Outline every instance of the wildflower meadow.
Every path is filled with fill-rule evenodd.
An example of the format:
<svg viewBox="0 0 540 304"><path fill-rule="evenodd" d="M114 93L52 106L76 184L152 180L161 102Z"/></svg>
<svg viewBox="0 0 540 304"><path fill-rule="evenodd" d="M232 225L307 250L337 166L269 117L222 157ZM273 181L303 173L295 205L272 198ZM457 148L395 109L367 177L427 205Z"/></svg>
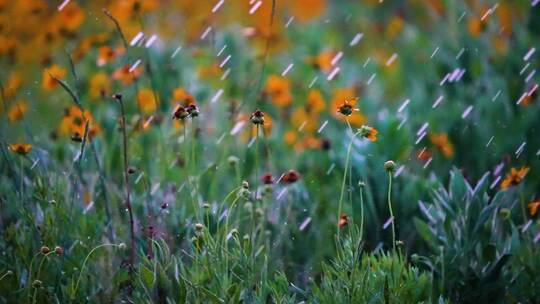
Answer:
<svg viewBox="0 0 540 304"><path fill-rule="evenodd" d="M540 97L540 0L25 0L0 2L0 303L525 303L540 303Z"/></svg>

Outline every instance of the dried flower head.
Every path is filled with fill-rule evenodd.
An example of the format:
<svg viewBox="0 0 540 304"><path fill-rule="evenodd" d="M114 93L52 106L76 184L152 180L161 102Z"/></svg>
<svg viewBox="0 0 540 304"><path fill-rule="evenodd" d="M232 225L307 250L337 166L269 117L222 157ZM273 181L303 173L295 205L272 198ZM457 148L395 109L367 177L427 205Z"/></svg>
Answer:
<svg viewBox="0 0 540 304"><path fill-rule="evenodd" d="M178 105L174 111L173 115L173 119L177 119L183 120L188 117L189 117L189 114L184 106L180 105Z"/></svg>
<svg viewBox="0 0 540 304"><path fill-rule="evenodd" d="M389 160L384 163L384 168L386 172L390 172L390 173L395 171L396 165L394 161L390 160Z"/></svg>
<svg viewBox="0 0 540 304"><path fill-rule="evenodd" d="M64 251L64 249L62 247L58 246L57 245L54 249L54 251L56 254L57 255L62 255Z"/></svg>
<svg viewBox="0 0 540 304"><path fill-rule="evenodd" d="M13 143L15 144L10 144L8 147L11 151L19 155L24 156L28 154L31 150L32 149L32 145L31 144L21 143Z"/></svg>
<svg viewBox="0 0 540 304"><path fill-rule="evenodd" d="M363 124L359 130L361 136L373 142L377 141L377 137L378 131L374 128Z"/></svg>
<svg viewBox="0 0 540 304"><path fill-rule="evenodd" d="M189 117L194 118L199 116L200 112L198 107L193 103L192 103L186 107L186 110L189 115Z"/></svg>
<svg viewBox="0 0 540 304"><path fill-rule="evenodd" d="M264 125L264 112L258 109L256 109L251 115L250 119L253 124L258 125Z"/></svg>
<svg viewBox="0 0 540 304"><path fill-rule="evenodd" d="M300 176L298 172L294 170L290 170L283 174L282 181L285 183L290 184L294 183L299 180Z"/></svg>
<svg viewBox="0 0 540 304"><path fill-rule="evenodd" d="M41 253L45 255L46 254L47 254L51 251L49 247L45 246L42 246L40 250Z"/></svg>
<svg viewBox="0 0 540 304"><path fill-rule="evenodd" d="M266 185L269 185L274 183L273 177L271 173L265 173L261 178L262 183Z"/></svg>
<svg viewBox="0 0 540 304"><path fill-rule="evenodd" d="M203 230L205 226L201 223L196 223L194 226L196 231L200 232L201 231Z"/></svg>

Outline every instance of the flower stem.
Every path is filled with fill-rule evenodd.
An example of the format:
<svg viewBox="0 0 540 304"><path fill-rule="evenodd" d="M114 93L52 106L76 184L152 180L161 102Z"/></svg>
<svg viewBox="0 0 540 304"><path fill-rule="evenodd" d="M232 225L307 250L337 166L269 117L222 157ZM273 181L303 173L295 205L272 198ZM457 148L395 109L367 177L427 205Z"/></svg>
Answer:
<svg viewBox="0 0 540 304"><path fill-rule="evenodd" d="M392 172L388 172L388 178L389 176L388 183L388 206L391 218L392 239L392 244L394 252L396 248L396 243L395 224L395 218L394 218L392 206L391 201L392 181Z"/></svg>
<svg viewBox="0 0 540 304"><path fill-rule="evenodd" d="M124 177L126 196L126 207L128 211L129 216L130 236L130 261L129 259L130 267L129 273L130 271L131 286L133 286L134 279L133 272L134 265L135 261L135 243L134 220L133 213L130 198L130 192L128 166L128 148L126 127L125 110L123 100L124 99L120 98L118 100L120 104L121 110L122 131L123 143L124 172Z"/></svg>
<svg viewBox="0 0 540 304"><path fill-rule="evenodd" d="M343 199L345 187L347 176L350 158L352 147L354 140L360 133L361 132L358 132L354 133L351 139L348 147L346 159L345 168L342 181L340 196L338 206L338 212L337 216L338 222L341 215L343 206ZM340 233L340 229L338 224L337 227L337 232L338 238L339 240Z"/></svg>

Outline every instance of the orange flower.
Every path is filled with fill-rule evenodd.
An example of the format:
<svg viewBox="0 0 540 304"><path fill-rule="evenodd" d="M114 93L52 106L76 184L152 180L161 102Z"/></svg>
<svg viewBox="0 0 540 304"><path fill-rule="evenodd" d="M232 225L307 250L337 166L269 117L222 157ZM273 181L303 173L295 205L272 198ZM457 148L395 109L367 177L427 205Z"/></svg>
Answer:
<svg viewBox="0 0 540 304"><path fill-rule="evenodd" d="M368 126L364 125L360 128L360 132L361 136L373 142L377 141L378 140L377 137L378 132L375 128Z"/></svg>
<svg viewBox="0 0 540 304"><path fill-rule="evenodd" d="M31 144L21 143L13 143L15 144L10 144L8 147L11 151L19 155L24 156L28 154L31 150L32 146Z"/></svg>
<svg viewBox="0 0 540 304"><path fill-rule="evenodd" d="M22 120L24 117L27 111L28 107L26 102L24 101L18 101L18 102L11 106L9 110L8 111L8 119L11 123Z"/></svg>
<svg viewBox="0 0 540 304"><path fill-rule="evenodd" d="M192 94L189 93L184 89L180 87L176 88L173 92L173 103L179 103L184 105L188 105L194 103L195 103L195 99Z"/></svg>
<svg viewBox="0 0 540 304"><path fill-rule="evenodd" d="M312 65L316 68L321 70L325 72L329 72L332 67L332 66L331 62L334 57L336 53L332 51L325 51L316 56L310 57L307 58L307 62Z"/></svg>
<svg viewBox="0 0 540 304"><path fill-rule="evenodd" d="M296 17L300 21L302 22L310 20L321 15L325 12L326 8L326 0L296 0L292 1L283 2L289 5L292 11L292 15Z"/></svg>
<svg viewBox="0 0 540 304"><path fill-rule="evenodd" d="M115 59L117 54L117 53L112 47L107 45L108 46L101 46L98 50L98 55L97 64L98 66L102 66Z"/></svg>
<svg viewBox="0 0 540 304"><path fill-rule="evenodd" d="M320 113L326 107L326 103L320 91L316 89L313 89L308 92L308 94L306 106L306 111L311 113Z"/></svg>
<svg viewBox="0 0 540 304"><path fill-rule="evenodd" d="M483 32L486 27L486 24L478 18L477 17L473 17L468 20L468 22L467 26L468 30L471 35L472 36L476 38L477 37Z"/></svg>
<svg viewBox="0 0 540 304"><path fill-rule="evenodd" d="M142 69L140 66L136 68L132 72L128 71L130 70L130 66L128 65L123 65L125 66L121 67L114 71L112 75L113 79L121 81L123 85L128 85L130 84L139 77L142 73Z"/></svg>
<svg viewBox="0 0 540 304"><path fill-rule="evenodd" d="M293 145L297 140L297 132L292 130L290 130L286 132L283 137L285 144L289 145Z"/></svg>
<svg viewBox="0 0 540 304"><path fill-rule="evenodd" d="M501 184L501 189L505 189L511 186L516 185L517 185L522 182L525 176L528 172L529 171L529 167L525 166L519 169L513 168L511 168L511 171L507 174L505 178Z"/></svg>
<svg viewBox="0 0 540 304"><path fill-rule="evenodd" d="M531 217L533 217L537 215L540 207L540 200L535 200L537 201L533 201L528 204L529 213Z"/></svg>
<svg viewBox="0 0 540 304"><path fill-rule="evenodd" d="M73 140L78 139L82 140L85 130L86 122L88 119L88 137L91 138L95 136L100 130L99 125L95 124L93 121L92 115L86 111L84 113L76 106L72 106L65 109L64 114L61 120L58 130L59 135L64 136L70 136Z"/></svg>
<svg viewBox="0 0 540 304"><path fill-rule="evenodd" d="M270 95L272 100L277 106L282 107L288 106L292 101L292 96L290 92L289 86L289 80L283 77L275 75L271 75L267 80L265 90L266 93Z"/></svg>
<svg viewBox="0 0 540 304"><path fill-rule="evenodd" d="M59 23L61 27L67 30L72 32L76 30L80 27L83 22L85 18L85 14L83 10L75 3L71 3L66 6L63 10L58 13Z"/></svg>
<svg viewBox="0 0 540 304"><path fill-rule="evenodd" d="M9 98L15 95L22 83L22 79L18 73L11 73L11 74L5 85L4 92L5 98Z"/></svg>
<svg viewBox="0 0 540 304"><path fill-rule="evenodd" d="M154 112L155 111L157 107L157 103L153 91L149 89L141 89L138 94L137 99L138 105L141 111L146 114L150 114Z"/></svg>
<svg viewBox="0 0 540 304"><path fill-rule="evenodd" d="M417 158L422 161L425 162L429 160L432 156L432 154L429 150L425 149L426 150L421 150L417 152Z"/></svg>
<svg viewBox="0 0 540 304"><path fill-rule="evenodd" d="M436 134L437 133L433 133L429 135L429 138L432 144L436 146L438 150L442 152L444 156L448 158L453 156L454 152L454 148L453 144L449 141L448 136L446 133L442 133Z"/></svg>
<svg viewBox="0 0 540 304"><path fill-rule="evenodd" d="M302 130L308 133L315 131L317 127L318 115L314 113L308 113L304 108L300 107L294 110L291 116L291 123L294 127L298 129L302 126Z"/></svg>
<svg viewBox="0 0 540 304"><path fill-rule="evenodd" d="M110 80L107 74L102 72L99 72L92 76L90 80L90 95L92 99L102 98L109 95L111 91L111 85Z"/></svg>
<svg viewBox="0 0 540 304"><path fill-rule="evenodd" d="M340 229L344 227L348 224L348 218L347 214L343 213L342 213L338 221L338 226Z"/></svg>
<svg viewBox="0 0 540 304"><path fill-rule="evenodd" d="M67 73L65 69L55 64L50 67L49 68L44 70L42 76L42 88L45 90L50 90L54 89L59 86L58 85L57 81L51 77L51 75L59 79L63 78L66 74Z"/></svg>
<svg viewBox="0 0 540 304"><path fill-rule="evenodd" d="M335 117L344 122L349 122L353 126L359 127L364 124L365 124L366 120L365 116L357 109L353 108L358 104L358 99L353 97L355 94L355 90L352 88L338 88L334 93L331 103L331 112ZM340 113L340 110L343 110L346 114L348 105L351 107L351 116L346 116Z"/></svg>
<svg viewBox="0 0 540 304"><path fill-rule="evenodd" d="M401 33L404 26L404 22L402 18L398 16L393 16L395 17L392 17L387 26L386 31L386 36L391 39L395 38Z"/></svg>

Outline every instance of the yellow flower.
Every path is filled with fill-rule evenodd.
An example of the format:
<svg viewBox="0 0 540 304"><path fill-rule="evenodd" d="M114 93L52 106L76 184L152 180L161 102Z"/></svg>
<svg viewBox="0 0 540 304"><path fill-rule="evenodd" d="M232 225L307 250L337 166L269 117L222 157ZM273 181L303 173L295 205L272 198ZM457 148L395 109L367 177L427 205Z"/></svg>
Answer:
<svg viewBox="0 0 540 304"><path fill-rule="evenodd" d="M11 123L22 120L24 117L27 111L28 107L26 102L22 100L20 101L19 101L13 105L12 105L8 111L8 119Z"/></svg>
<svg viewBox="0 0 540 304"><path fill-rule="evenodd" d="M92 99L95 99L109 95L111 91L111 85L109 77L106 73L102 72L101 72L94 74L90 80L90 95Z"/></svg>
<svg viewBox="0 0 540 304"><path fill-rule="evenodd" d="M316 68L317 68L325 72L329 72L332 67L331 60L335 57L336 53L332 51L325 51L316 56L310 57L308 57L307 61Z"/></svg>
<svg viewBox="0 0 540 304"><path fill-rule="evenodd" d="M156 108L157 108L157 104L153 91L149 89L141 89L138 94L137 99L138 105L141 111L145 114L151 114L151 113L155 112Z"/></svg>
<svg viewBox="0 0 540 304"><path fill-rule="evenodd" d="M501 189L505 189L513 185L517 185L522 182L522 181L528 172L529 171L529 167L525 166L519 169L513 168L511 168L511 171L507 174L505 178L501 184Z"/></svg>
<svg viewBox="0 0 540 304"><path fill-rule="evenodd" d="M453 144L449 141L448 136L446 133L442 133L436 134L437 133L433 133L429 135L429 138L432 144L436 146L439 151L443 153L444 156L448 158L453 156L454 152L454 148Z"/></svg>
<svg viewBox="0 0 540 304"><path fill-rule="evenodd" d="M63 10L58 13L59 25L63 28L69 31L73 32L79 28L82 24L85 18L85 14L83 10L75 3L71 3L66 6Z"/></svg>
<svg viewBox="0 0 540 304"><path fill-rule="evenodd" d="M70 136L73 138L82 138L84 135L86 123L86 120L88 120L88 137L92 138L100 131L100 127L93 122L93 117L89 112L85 111L84 113L76 106L72 106L65 109L64 114L61 120L58 130L59 135L64 136Z"/></svg>
<svg viewBox="0 0 540 304"><path fill-rule="evenodd" d="M298 129L303 125L303 131L309 133L315 131L317 127L318 118L318 114L311 114L307 112L304 108L299 107L294 110L291 116L291 123L294 127Z"/></svg>
<svg viewBox="0 0 540 304"><path fill-rule="evenodd" d="M50 90L54 89L59 86L58 85L57 81L52 78L51 75L59 79L63 78L66 74L67 73L65 69L55 64L50 67L49 68L44 70L42 76L42 88L45 90Z"/></svg>
<svg viewBox="0 0 540 304"><path fill-rule="evenodd" d="M354 108L358 104L358 99L353 96L355 96L355 92L354 88L348 87L350 88L339 88L335 90L332 98L330 110L331 114L335 117L344 122L348 121L352 126L360 127L361 125L365 124L367 120L363 114L358 110ZM348 116L339 111L343 111L343 113L348 113L347 110L350 110L350 115Z"/></svg>
<svg viewBox="0 0 540 304"><path fill-rule="evenodd" d="M10 144L8 147L11 151L19 155L24 156L28 154L31 150L32 149L32 145L31 144L21 143L13 143L15 144Z"/></svg>
<svg viewBox="0 0 540 304"><path fill-rule="evenodd" d="M288 5L292 11L292 15L300 21L302 22L310 20L321 15L325 12L326 8L326 0L296 0L294 1L289 1L283 2Z"/></svg>
<svg viewBox="0 0 540 304"><path fill-rule="evenodd" d="M192 94L189 93L184 89L180 87L176 88L173 92L173 103L179 103L183 105L188 105L194 103L195 103L195 99Z"/></svg>
<svg viewBox="0 0 540 304"><path fill-rule="evenodd" d="M289 86L289 80L283 77L275 75L270 75L266 83L265 92L270 95L272 100L277 106L282 107L288 106L292 101L292 96L290 92Z"/></svg>

